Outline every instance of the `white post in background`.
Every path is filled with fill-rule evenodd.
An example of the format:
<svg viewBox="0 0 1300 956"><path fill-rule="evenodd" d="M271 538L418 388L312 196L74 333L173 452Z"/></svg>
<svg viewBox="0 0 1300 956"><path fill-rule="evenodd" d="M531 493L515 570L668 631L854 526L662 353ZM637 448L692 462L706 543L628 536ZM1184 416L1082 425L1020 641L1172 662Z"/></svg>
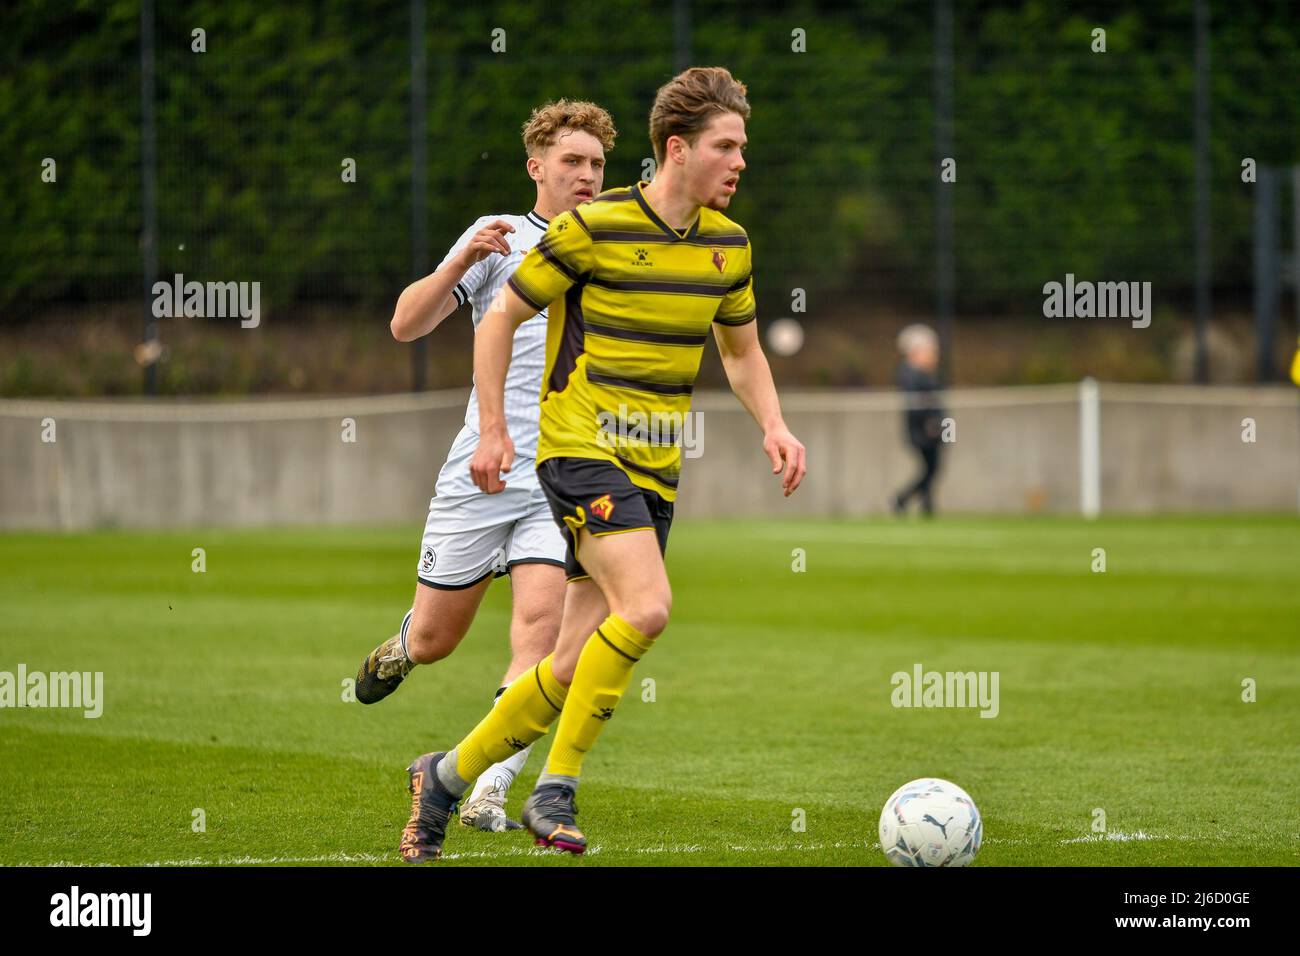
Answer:
<svg viewBox="0 0 1300 956"><path fill-rule="evenodd" d="M1100 514L1100 447L1099 392L1098 382L1093 377L1086 377L1080 383L1079 401L1080 405L1080 470L1081 512L1086 519L1093 520Z"/></svg>

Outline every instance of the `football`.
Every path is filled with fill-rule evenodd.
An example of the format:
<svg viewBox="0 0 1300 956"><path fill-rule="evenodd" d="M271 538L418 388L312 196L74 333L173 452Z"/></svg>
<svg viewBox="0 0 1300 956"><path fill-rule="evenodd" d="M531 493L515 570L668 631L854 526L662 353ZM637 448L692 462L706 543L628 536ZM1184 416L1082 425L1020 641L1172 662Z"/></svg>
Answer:
<svg viewBox="0 0 1300 956"><path fill-rule="evenodd" d="M958 867L970 864L980 849L982 837L982 821L974 801L963 789L948 781L935 778L923 778L904 784L889 797L881 813L879 824L880 845L888 860L896 866L927 867Z"/></svg>

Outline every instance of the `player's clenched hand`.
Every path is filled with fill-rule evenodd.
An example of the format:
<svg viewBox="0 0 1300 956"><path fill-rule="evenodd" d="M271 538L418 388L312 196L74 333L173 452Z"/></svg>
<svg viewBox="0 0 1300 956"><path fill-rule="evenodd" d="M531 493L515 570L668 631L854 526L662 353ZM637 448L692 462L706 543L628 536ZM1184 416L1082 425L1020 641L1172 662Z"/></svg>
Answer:
<svg viewBox="0 0 1300 956"><path fill-rule="evenodd" d="M508 256L511 250L504 236L515 231L513 226L501 219L497 219L477 231L461 252L462 260L467 268L495 252Z"/></svg>
<svg viewBox="0 0 1300 956"><path fill-rule="evenodd" d="M481 434L479 442L470 464L470 469L473 482L482 491L489 494L500 493L505 487L507 483L500 478L500 473L509 473L514 457L513 443L505 428L486 430Z"/></svg>
<svg viewBox="0 0 1300 956"><path fill-rule="evenodd" d="M806 454L804 446L783 426L767 433L764 437L763 447L773 465L773 474L780 474L784 470L782 477L783 494L787 497L795 491L801 482L806 472Z"/></svg>

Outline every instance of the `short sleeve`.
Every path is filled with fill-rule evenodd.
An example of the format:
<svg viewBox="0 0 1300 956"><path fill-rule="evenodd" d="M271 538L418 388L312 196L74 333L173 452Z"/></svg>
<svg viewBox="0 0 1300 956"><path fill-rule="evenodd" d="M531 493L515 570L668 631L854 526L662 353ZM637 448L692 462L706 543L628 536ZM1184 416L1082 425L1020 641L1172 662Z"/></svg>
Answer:
<svg viewBox="0 0 1300 956"><path fill-rule="evenodd" d="M753 291L752 264L750 248L747 244L744 249L745 270L743 276L734 283L724 294L714 320L718 324L733 326L741 326L756 319L756 302Z"/></svg>
<svg viewBox="0 0 1300 956"><path fill-rule="evenodd" d="M466 304L483 285L489 273L491 255L480 260L470 267L452 290L459 306ZM440 269L447 264L462 251L481 228L498 217L482 217L474 222L451 247L438 267Z"/></svg>
<svg viewBox="0 0 1300 956"><path fill-rule="evenodd" d="M591 273L593 259L592 240L586 224L575 209L563 213L551 220L545 234L533 249L529 251L507 282L518 295L539 312Z"/></svg>

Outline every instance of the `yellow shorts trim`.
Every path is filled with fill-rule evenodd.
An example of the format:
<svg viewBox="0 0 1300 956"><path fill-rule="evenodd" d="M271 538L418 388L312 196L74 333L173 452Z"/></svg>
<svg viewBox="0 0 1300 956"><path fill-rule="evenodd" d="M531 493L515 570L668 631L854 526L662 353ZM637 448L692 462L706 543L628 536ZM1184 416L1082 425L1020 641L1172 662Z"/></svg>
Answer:
<svg viewBox="0 0 1300 956"><path fill-rule="evenodd" d="M606 536L644 530L656 531L657 529L653 526L641 526L639 527L624 529L616 529L600 532L591 532L588 528L588 533L594 536Z"/></svg>
<svg viewBox="0 0 1300 956"><path fill-rule="evenodd" d="M658 532L654 526L641 526L636 528L622 529L617 529L601 532L591 532L589 528L587 532L594 537L599 536L605 536L625 533L633 531L648 530ZM575 560L580 563L579 548L580 535L577 528L572 528L572 544ZM583 577L590 577L590 575L584 575L580 577L566 578L567 581L579 580ZM565 521L569 520L567 515Z"/></svg>

